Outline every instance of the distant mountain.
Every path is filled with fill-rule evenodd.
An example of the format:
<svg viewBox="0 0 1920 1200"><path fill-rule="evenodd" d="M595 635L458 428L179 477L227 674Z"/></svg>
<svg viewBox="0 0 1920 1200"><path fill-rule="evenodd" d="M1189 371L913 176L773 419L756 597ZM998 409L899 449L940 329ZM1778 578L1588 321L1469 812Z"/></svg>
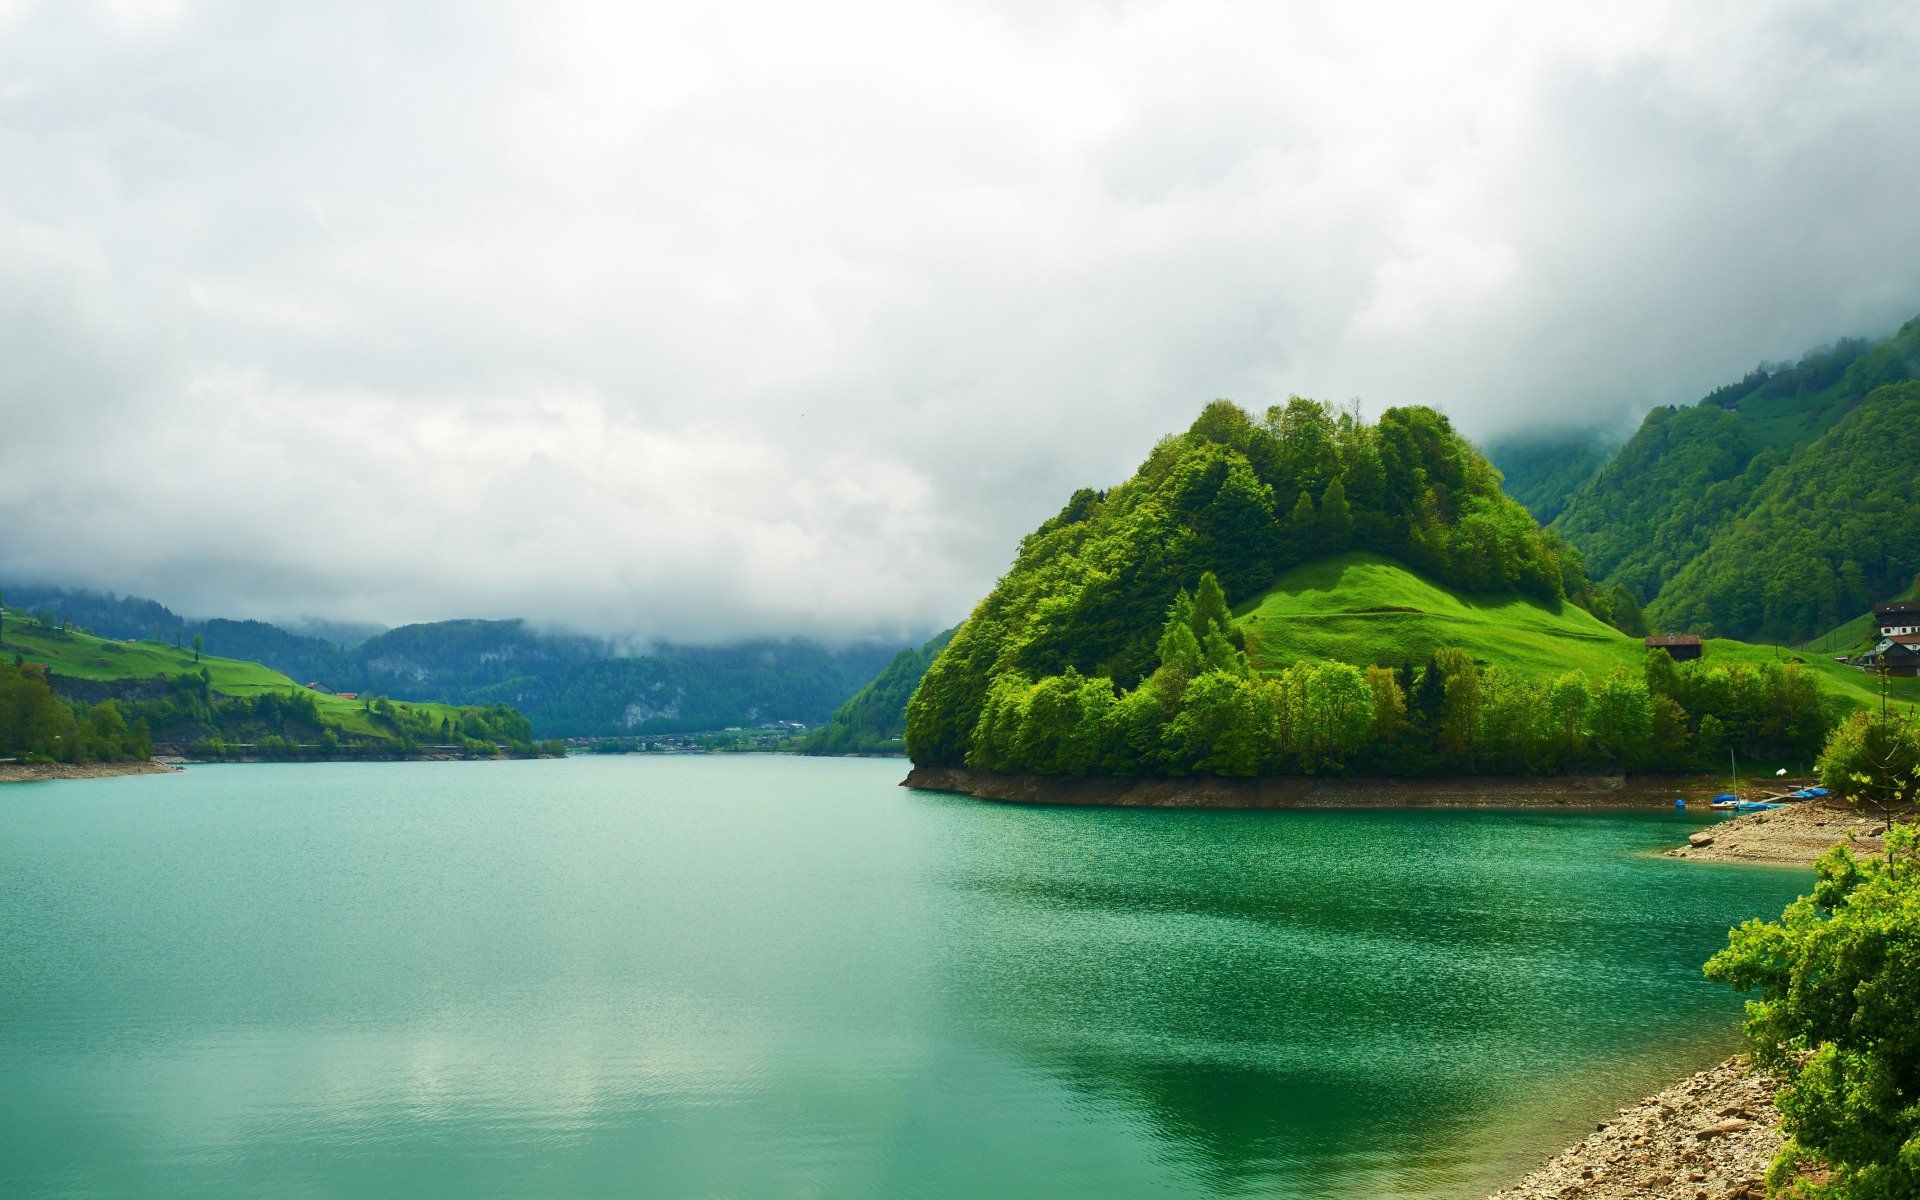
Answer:
<svg viewBox="0 0 1920 1200"><path fill-rule="evenodd" d="M527 718L505 706L466 707L342 698L300 687L296 681L260 663L205 653L150 639L96 637L71 624L71 618L37 619L9 606L0 635L0 692L11 693L13 704L0 697L0 753L41 755L69 762L143 756L156 749L202 758L385 757L448 753L483 756L558 752L556 747L535 746Z"/></svg>
<svg viewBox="0 0 1920 1200"><path fill-rule="evenodd" d="M507 703L527 714L542 735L613 735L694 731L785 722L823 724L837 705L873 677L900 647L870 643L835 649L806 639L752 641L714 647L662 645L643 655L619 655L592 639L536 632L520 620L507 621L452 621L400 627L368 640L352 652L353 668L344 676L354 688L406 699L441 699L461 703Z"/></svg>
<svg viewBox="0 0 1920 1200"><path fill-rule="evenodd" d="M1624 441L1618 434L1600 430L1580 430L1546 434L1516 435L1488 443L1485 455L1503 475L1503 490L1526 507L1539 522L1549 523L1563 511L1576 492L1604 468Z"/></svg>
<svg viewBox="0 0 1920 1200"><path fill-rule="evenodd" d="M1619 453L1575 493L1551 527L1579 549L1593 578L1625 589L1644 605L1653 625L1740 637L1799 642L1906 585L1920 565L1903 531L1920 527L1909 486L1913 468L1896 466L1894 446L1905 445L1899 423L1914 421L1904 393L1876 394L1888 385L1920 378L1920 317L1882 341L1850 339L1808 353L1795 364L1764 364L1692 406L1655 408ZM1873 415L1850 420L1873 399ZM1835 510L1843 496L1850 512Z"/></svg>
<svg viewBox="0 0 1920 1200"><path fill-rule="evenodd" d="M596 639L539 631L522 620L456 620L402 626L347 645L257 621L187 620L153 600L71 589L10 585L4 589L8 605L64 620L108 639L149 638L184 646L200 635L206 654L262 663L303 683L320 683L328 690L386 695L396 699L454 704L508 704L526 714L541 737L683 732L784 722L822 725L841 701L866 684L900 648L895 644L861 644L837 649L807 640L759 640L716 647L660 646L645 654L627 655Z"/></svg>
<svg viewBox="0 0 1920 1200"><path fill-rule="evenodd" d="M956 626L937 635L921 647L899 650L877 676L836 710L826 725L807 736L800 753L818 755L905 753L906 706L929 666L958 630Z"/></svg>

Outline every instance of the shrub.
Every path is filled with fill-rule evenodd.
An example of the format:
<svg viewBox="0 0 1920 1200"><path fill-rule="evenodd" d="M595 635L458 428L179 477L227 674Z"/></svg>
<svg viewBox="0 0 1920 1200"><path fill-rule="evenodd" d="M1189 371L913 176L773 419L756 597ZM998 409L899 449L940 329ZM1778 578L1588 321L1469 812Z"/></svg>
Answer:
<svg viewBox="0 0 1920 1200"><path fill-rule="evenodd" d="M1820 859L1814 893L1790 903L1779 922L1750 921L1730 933L1730 943L1705 966L1708 977L1760 996L1748 1002L1745 1029L1756 1062L1784 1079L1778 1102L1788 1139L1767 1175L1773 1194L1805 1200L1890 1200L1920 1196L1920 987L1920 866L1914 829L1897 825L1888 831L1886 857L1859 860L1843 845Z"/></svg>

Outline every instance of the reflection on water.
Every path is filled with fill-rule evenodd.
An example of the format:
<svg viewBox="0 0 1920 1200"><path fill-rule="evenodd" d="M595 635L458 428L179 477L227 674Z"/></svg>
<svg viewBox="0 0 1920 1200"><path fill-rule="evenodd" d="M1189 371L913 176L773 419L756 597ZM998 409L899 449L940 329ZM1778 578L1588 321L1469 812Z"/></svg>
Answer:
<svg viewBox="0 0 1920 1200"><path fill-rule="evenodd" d="M1698 966L1734 922L1783 902L1803 882L1797 873L1694 869L1635 851L1682 837L1688 825L1658 814L1555 815L1481 812L1171 813L997 808L959 832L945 880L971 899L947 910L956 992L984 1032L1050 1069L1091 1099L1137 1113L1194 1176L1221 1194L1451 1194L1503 1166L1501 1127L1547 1114L1586 1118L1594 1093L1570 1106L1542 1090L1600 1076L1622 1064L1677 1075L1678 1062L1632 1063L1635 1055L1675 1049L1682 1061L1723 1050L1736 999L1702 981Z"/></svg>
<svg viewBox="0 0 1920 1200"><path fill-rule="evenodd" d="M1671 1048L1704 1058L1724 1043L1735 1000L1700 981L1697 965L1736 919L1778 908L1803 877L1669 862L1640 854L1689 828L1664 816L1358 813L1209 814L1022 809L899 790L897 762L633 758L502 764L359 764L202 768L184 775L13 788L0 801L0 1196L974 1196L1461 1195L1576 1122L1677 1070Z"/></svg>

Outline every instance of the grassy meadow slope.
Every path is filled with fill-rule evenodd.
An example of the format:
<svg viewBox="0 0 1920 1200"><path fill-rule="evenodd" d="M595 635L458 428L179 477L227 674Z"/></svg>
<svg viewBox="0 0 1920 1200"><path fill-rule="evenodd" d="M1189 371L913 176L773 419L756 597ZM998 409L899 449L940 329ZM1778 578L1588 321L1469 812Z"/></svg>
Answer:
<svg viewBox="0 0 1920 1200"><path fill-rule="evenodd" d="M61 630L21 619L25 615L9 611L4 630L4 653L47 666L55 676L107 683L193 675L205 670L214 693L238 697L305 692L299 683L284 674L257 663L202 654L197 662L191 650L151 640L128 643L104 639L76 630ZM378 726L360 702L308 691L323 719L350 734L385 738L388 732ZM461 714L457 707L440 704L417 703L402 705L407 710L457 722Z"/></svg>
<svg viewBox="0 0 1920 1200"><path fill-rule="evenodd" d="M1301 660L1338 661L1358 666L1420 663L1445 647L1462 649L1478 662L1546 676L1577 669L1597 680L1617 666L1638 673L1645 659L1644 643L1624 635L1575 605L1563 603L1556 609L1526 597L1468 596L1433 582L1388 558L1354 551L1306 564L1283 575L1268 592L1236 608L1235 616L1254 667L1269 674ZM1877 679L1824 658L1718 638L1706 645L1706 661L1721 665L1738 662L1756 665L1783 657L1802 660L1830 698L1853 706L1878 700ZM1895 679L1889 689L1897 698L1920 701L1920 679Z"/></svg>
<svg viewBox="0 0 1920 1200"><path fill-rule="evenodd" d="M1574 668L1601 676L1616 665L1637 667L1644 648L1581 608L1563 602L1556 611L1525 597L1467 596L1431 582L1391 559L1354 551L1307 564L1283 575L1267 593L1236 609L1236 622L1246 635L1247 651L1257 669L1271 670L1302 659L1335 660L1361 666L1421 662L1444 647L1460 648L1477 660L1539 673L1557 673Z"/></svg>

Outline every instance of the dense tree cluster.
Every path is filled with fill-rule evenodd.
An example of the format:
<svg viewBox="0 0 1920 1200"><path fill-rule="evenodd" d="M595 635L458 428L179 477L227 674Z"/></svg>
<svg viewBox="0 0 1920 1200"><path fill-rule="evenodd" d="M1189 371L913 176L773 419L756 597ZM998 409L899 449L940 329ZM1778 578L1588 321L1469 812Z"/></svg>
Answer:
<svg viewBox="0 0 1920 1200"><path fill-rule="evenodd" d="M1228 597L1236 602L1256 595L1288 568L1327 554L1360 548L1388 555L1459 591L1524 595L1550 605L1567 601L1601 608L1577 555L1500 490L1498 472L1437 413L1424 407L1389 409L1372 426L1322 403L1296 398L1256 419L1225 400L1209 405L1187 433L1163 439L1132 479L1108 492L1078 491L1064 509L1023 541L1014 565L930 668L909 708L908 743L917 763L962 764L991 691L1004 676L1039 681L1073 671L1129 691L1158 667L1156 634L1175 595L1207 571L1215 574Z"/></svg>
<svg viewBox="0 0 1920 1200"><path fill-rule="evenodd" d="M1683 769L1717 765L1732 748L1757 759L1812 758L1832 721L1813 676L1795 664L1678 664L1662 651L1649 652L1642 675L1619 670L1595 681L1574 670L1551 679L1475 662L1460 650L1443 650L1421 666L1300 661L1271 674L1254 671L1240 645L1218 580L1208 572L1192 595L1178 593L1159 636L1156 668L1131 690L1073 668L1036 679L1014 670L996 676L968 743L965 764L982 769L1060 775L1319 774L1362 760L1369 774L1544 773L1592 769Z"/></svg>
<svg viewBox="0 0 1920 1200"><path fill-rule="evenodd" d="M1920 712L1893 707L1878 711L1858 710L1832 732L1818 765L1822 786L1866 811L1882 813L1910 813L1920 802Z"/></svg>
<svg viewBox="0 0 1920 1200"><path fill-rule="evenodd" d="M1852 339L1811 352L1795 364L1765 364L1691 407L1655 409L1617 455L1570 499L1552 527L1579 548L1593 577L1629 592L1655 627L1796 643L1838 624L1906 586L1920 566L1920 522L1915 522L1914 429L1920 414L1920 318L1878 344Z"/></svg>
<svg viewBox="0 0 1920 1200"><path fill-rule="evenodd" d="M0 662L0 757L79 763L146 758L151 752L151 741L146 722L137 716L131 720L112 699L91 705L67 703L53 690L45 669L35 664Z"/></svg>
<svg viewBox="0 0 1920 1200"><path fill-rule="evenodd" d="M1648 612L1653 623L1724 636L1766 635L1796 643L1843 622L1907 586L1920 568L1920 382L1882 387L1758 487L1747 510L1700 553L1676 571Z"/></svg>

